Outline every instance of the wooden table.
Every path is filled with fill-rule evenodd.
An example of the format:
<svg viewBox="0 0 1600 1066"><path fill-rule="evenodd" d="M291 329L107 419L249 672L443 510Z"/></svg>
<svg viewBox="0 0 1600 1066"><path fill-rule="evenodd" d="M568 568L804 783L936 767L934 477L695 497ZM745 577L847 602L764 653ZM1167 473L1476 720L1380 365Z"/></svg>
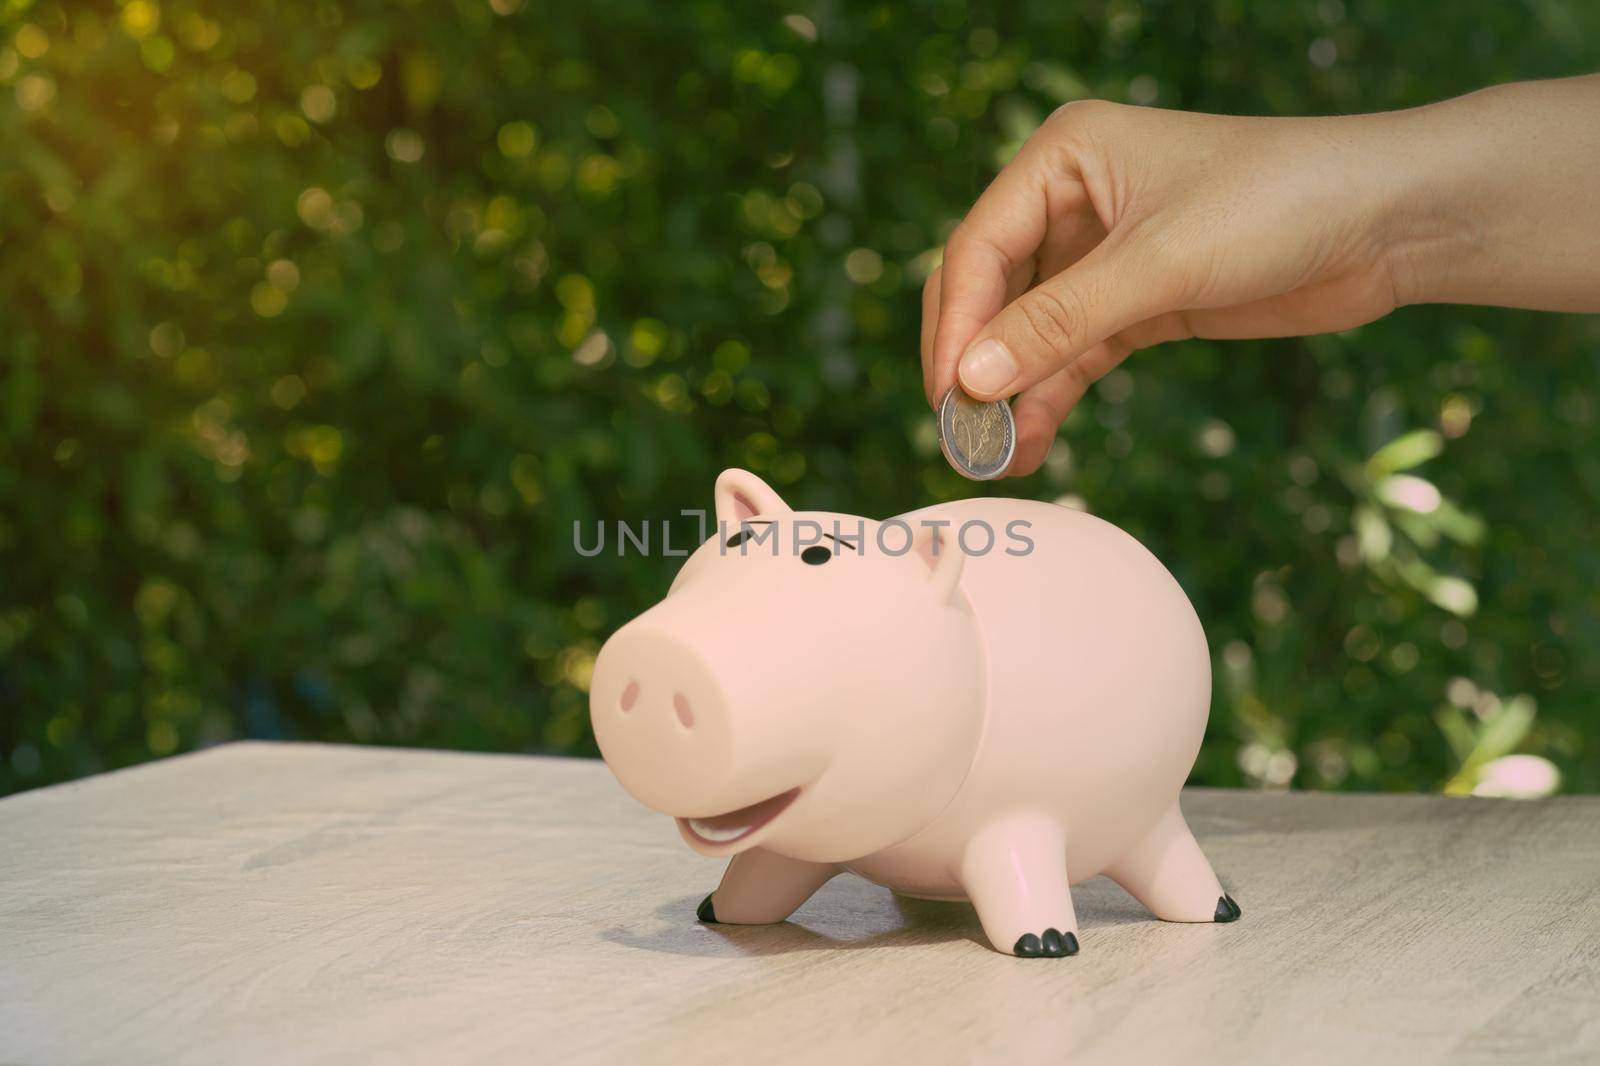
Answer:
<svg viewBox="0 0 1600 1066"><path fill-rule="evenodd" d="M720 869L682 846L670 821L635 806L598 762L295 745L238 744L0 801L0 1063L680 1062L694 1065L793 1061L1359 1063L1600 1062L1600 797L1528 802L1191 790L1185 811L1245 917L1233 926L1161 924L1102 878L1076 889L1084 951L1074 959L1018 960L988 951L970 907L900 900L849 875L830 884L783 927L705 928L692 915Z"/></svg>

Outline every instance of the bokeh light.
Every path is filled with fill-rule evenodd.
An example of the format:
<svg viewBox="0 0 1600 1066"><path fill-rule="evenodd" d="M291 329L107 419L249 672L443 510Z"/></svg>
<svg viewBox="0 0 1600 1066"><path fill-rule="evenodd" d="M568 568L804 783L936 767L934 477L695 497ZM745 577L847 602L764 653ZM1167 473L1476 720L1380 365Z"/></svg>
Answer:
<svg viewBox="0 0 1600 1066"><path fill-rule="evenodd" d="M1076 408L1039 475L977 488L942 463L921 389L918 292L964 209L1054 107L1083 97L1232 113L1340 113L1408 106L1494 82L1600 68L1600 8L1579 0L1550 0L1537 20L1507 5L1144 3L1027 4L997 18L954 3L802 6L787 12L729 3L534 5L517 0L303 0L219 8L194 0L0 2L0 620L0 791L25 788L243 736L593 754L584 689L604 635L663 594L678 559L574 551L573 523L662 520L706 504L718 469L747 465L804 506L886 515L978 492L1015 493L1089 510L1131 530L1177 574L1205 621L1215 658L1215 708L1196 783L1522 795L1600 788L1600 575L1593 545L1600 332L1593 319L1452 308L1412 309L1345 335L1271 342L1189 343L1135 356Z"/></svg>

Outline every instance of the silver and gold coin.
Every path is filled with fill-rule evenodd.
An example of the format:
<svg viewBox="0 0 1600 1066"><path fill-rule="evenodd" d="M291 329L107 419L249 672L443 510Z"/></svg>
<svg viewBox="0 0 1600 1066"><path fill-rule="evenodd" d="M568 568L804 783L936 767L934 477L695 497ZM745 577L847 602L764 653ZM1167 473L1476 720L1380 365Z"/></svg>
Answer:
<svg viewBox="0 0 1600 1066"><path fill-rule="evenodd" d="M967 395L958 385L945 394L938 409L938 431L941 448L950 465L960 474L972 480L992 480L1004 474L1014 455L1016 439L1015 425L1010 407L1005 401L981 402Z"/></svg>

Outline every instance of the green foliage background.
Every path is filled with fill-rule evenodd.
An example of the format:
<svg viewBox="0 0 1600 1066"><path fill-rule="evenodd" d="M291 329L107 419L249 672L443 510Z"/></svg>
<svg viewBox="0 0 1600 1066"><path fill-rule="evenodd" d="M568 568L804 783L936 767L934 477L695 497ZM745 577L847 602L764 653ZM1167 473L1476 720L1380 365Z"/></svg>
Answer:
<svg viewBox="0 0 1600 1066"><path fill-rule="evenodd" d="M1587 0L1415 4L1375 0L1022 3L970 13L960 4L533 3L517 0L0 1L0 791L36 786L238 736L592 754L584 687L599 642L666 589L675 559L576 555L573 523L667 517L707 503L715 472L735 463L759 471L798 504L882 516L975 491L940 460L918 379L918 288L947 230L1033 126L1061 101L1088 96L1226 113L1325 113L1405 107L1494 82L1600 68L1600 8ZM1344 336L1245 344L1188 343L1138 355L1076 410L1044 472L998 491L1075 500L1142 537L1194 598L1216 654L1217 698L1197 782L1351 788L1470 788L1485 760L1517 749L1553 759L1570 790L1600 788L1600 560L1592 538L1600 508L1600 329L1594 319L1438 307L1408 310Z"/></svg>

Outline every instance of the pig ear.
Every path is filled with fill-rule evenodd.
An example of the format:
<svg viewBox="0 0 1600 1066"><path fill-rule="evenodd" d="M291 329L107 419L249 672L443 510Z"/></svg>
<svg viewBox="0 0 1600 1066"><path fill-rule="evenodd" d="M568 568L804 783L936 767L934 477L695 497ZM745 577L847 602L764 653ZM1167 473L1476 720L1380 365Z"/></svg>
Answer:
<svg viewBox="0 0 1600 1066"><path fill-rule="evenodd" d="M937 602L946 603L955 597L964 565L965 557L956 540L941 527L924 524L913 538L912 556L928 569L930 588Z"/></svg>
<svg viewBox="0 0 1600 1066"><path fill-rule="evenodd" d="M738 468L730 468L720 474L715 484L714 497L717 523L733 527L742 521L756 516L789 513L791 509L772 488L754 474Z"/></svg>

